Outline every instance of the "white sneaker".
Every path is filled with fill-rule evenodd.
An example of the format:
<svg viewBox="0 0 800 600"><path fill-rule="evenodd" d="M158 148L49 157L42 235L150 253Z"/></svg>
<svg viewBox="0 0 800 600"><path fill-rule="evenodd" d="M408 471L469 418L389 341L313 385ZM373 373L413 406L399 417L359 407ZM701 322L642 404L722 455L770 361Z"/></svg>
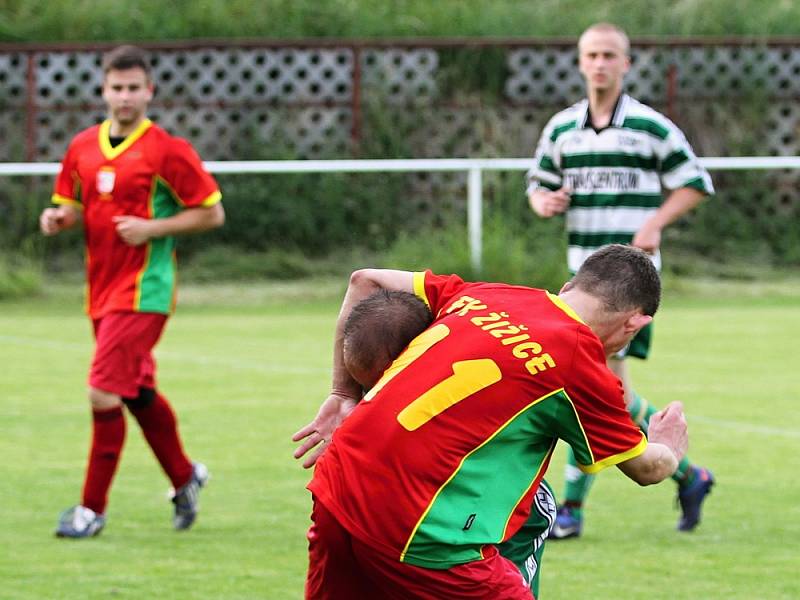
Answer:
<svg viewBox="0 0 800 600"><path fill-rule="evenodd" d="M205 465L201 463L194 463L192 476L190 480L175 492L171 500L175 506L173 525L176 530L184 530L190 528L195 520L199 506L199 492L201 488L205 486L210 477L210 473Z"/></svg>
<svg viewBox="0 0 800 600"><path fill-rule="evenodd" d="M98 535L102 530L105 524L105 516L98 514L94 511L82 505L77 505L66 510L60 515L58 524L55 534L57 537L78 538L92 537Z"/></svg>

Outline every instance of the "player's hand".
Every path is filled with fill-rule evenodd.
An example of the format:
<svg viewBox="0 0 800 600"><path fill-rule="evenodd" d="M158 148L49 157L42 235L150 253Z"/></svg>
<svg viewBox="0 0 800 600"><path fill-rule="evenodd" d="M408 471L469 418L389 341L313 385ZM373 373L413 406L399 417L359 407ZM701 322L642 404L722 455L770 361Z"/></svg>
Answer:
<svg viewBox="0 0 800 600"><path fill-rule="evenodd" d="M680 462L688 448L688 430L682 403L674 400L663 409L651 416L648 426L648 440L655 443L660 443L670 448Z"/></svg>
<svg viewBox="0 0 800 600"><path fill-rule="evenodd" d="M632 246L639 248L648 253L653 254L659 249L661 241L661 229L655 226L651 226L646 222L635 235L632 241Z"/></svg>
<svg viewBox="0 0 800 600"><path fill-rule="evenodd" d="M324 451L329 443L333 433L354 408L359 400L341 394L331 393L321 406L314 420L291 436L293 441L302 443L294 452L294 458L299 459L305 456L302 466L307 469L313 466Z"/></svg>
<svg viewBox="0 0 800 600"><path fill-rule="evenodd" d="M571 199L570 192L567 188L563 187L556 191L551 191L540 188L532 192L529 196L529 202L532 208L537 215L544 218L548 218L558 214L564 213L568 209Z"/></svg>
<svg viewBox="0 0 800 600"><path fill-rule="evenodd" d="M74 209L64 206L50 207L44 209L41 214L39 221L40 229L44 235L51 236L56 234L63 230L73 226L77 220L77 214Z"/></svg>
<svg viewBox="0 0 800 600"><path fill-rule="evenodd" d="M138 246L146 242L153 237L151 232L152 220L128 215L121 215L112 217L112 221L116 224L116 231L120 238L129 246Z"/></svg>

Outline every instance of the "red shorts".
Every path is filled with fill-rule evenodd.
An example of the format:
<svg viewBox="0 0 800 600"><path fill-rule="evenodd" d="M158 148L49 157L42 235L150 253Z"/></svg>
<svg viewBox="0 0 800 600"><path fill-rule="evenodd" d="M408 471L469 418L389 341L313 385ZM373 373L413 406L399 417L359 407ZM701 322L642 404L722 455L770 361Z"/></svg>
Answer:
<svg viewBox="0 0 800 600"><path fill-rule="evenodd" d="M515 565L503 557L492 546L483 560L463 564L444 570L427 569L399 562L395 556L389 556L353 537L319 501L315 499L312 514L312 525L308 531L309 551L309 565L305 593L306 600L444 600L533 600L532 594Z"/></svg>
<svg viewBox="0 0 800 600"><path fill-rule="evenodd" d="M96 341L95 350L89 376L89 385L94 388L129 398L138 396L140 387L155 388L155 361L151 353L165 326L167 315L153 313L113 312L93 321L94 333Z"/></svg>

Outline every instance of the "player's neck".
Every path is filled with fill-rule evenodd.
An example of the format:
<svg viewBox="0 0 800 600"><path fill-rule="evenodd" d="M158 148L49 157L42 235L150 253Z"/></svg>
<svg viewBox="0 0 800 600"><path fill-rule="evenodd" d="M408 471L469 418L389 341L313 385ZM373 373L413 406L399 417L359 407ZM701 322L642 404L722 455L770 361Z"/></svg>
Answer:
<svg viewBox="0 0 800 600"><path fill-rule="evenodd" d="M563 287L557 296L574 311L586 325L588 325L597 335L601 329L605 314L602 303L599 299L571 285Z"/></svg>
<svg viewBox="0 0 800 600"><path fill-rule="evenodd" d="M621 88L614 88L610 89L588 89L589 110L593 127L601 129L606 127L610 124L618 100L621 94Z"/></svg>
<svg viewBox="0 0 800 600"><path fill-rule="evenodd" d="M110 123L109 134L112 137L120 137L125 138L138 128L147 117L143 114L134 122L123 124L112 118Z"/></svg>

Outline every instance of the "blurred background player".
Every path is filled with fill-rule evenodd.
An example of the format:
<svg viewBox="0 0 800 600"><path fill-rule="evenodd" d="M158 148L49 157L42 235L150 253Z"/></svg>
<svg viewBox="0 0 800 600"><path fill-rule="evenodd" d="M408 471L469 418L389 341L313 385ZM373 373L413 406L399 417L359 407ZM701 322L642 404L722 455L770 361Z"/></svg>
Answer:
<svg viewBox="0 0 800 600"><path fill-rule="evenodd" d="M343 356L344 365L352 377L361 385L365 392L370 390L410 342L429 326L433 318L425 302L413 293L381 289L354 306L344 325ZM540 568L546 539L555 520L556 512L554 495L546 481L542 480L536 493L529 518L517 533L510 539L497 546L500 554L514 563L519 569L535 597L539 597Z"/></svg>
<svg viewBox="0 0 800 600"><path fill-rule="evenodd" d="M650 322L659 302L660 286L655 268L641 250L614 244L595 253L556 297L542 290L500 284L466 283L456 276L369 269L352 274L335 329L333 387L314 420L293 437L302 443L294 456L308 455L303 466L317 465L310 485L315 503L309 533L309 568L306 598L532 598L514 563L500 555L493 544L516 533L526 520L537 488L558 438L566 440L575 448L581 467L592 473L614 464L640 485L654 484L673 473L687 446L686 428L680 402L652 417L649 443L628 417L620 384L606 368L605 355L622 348L641 327ZM432 325L412 342L362 400L362 387L348 374L343 356L344 324L354 306L379 288L412 292L423 298L436 317Z"/></svg>
<svg viewBox="0 0 800 600"><path fill-rule="evenodd" d="M662 229L689 211L714 191L711 178L701 166L681 131L667 118L622 92L623 78L630 68L629 43L626 33L613 24L601 23L590 27L581 35L578 45L580 71L586 82L587 98L553 116L544 129L537 148L534 166L529 172L528 196L531 207L538 216L546 218L565 212L568 237L568 267L573 274L597 247L610 243L629 243L648 252L657 268L661 266L659 249ZM551 537L557 539L580 536L583 524L583 507L594 477L578 470L573 453L568 449L565 494ZM689 532L699 524L701 506L714 481L711 471L694 465L685 456L672 478L678 483L678 498L682 512L677 529ZM634 421L646 432L650 416L657 411L633 390L625 361L627 355L646 358L649 350L652 326L642 330L625 350L609 358L608 366L623 382L627 406Z"/></svg>
<svg viewBox="0 0 800 600"><path fill-rule="evenodd" d="M68 146L52 199L58 207L45 208L40 217L40 229L48 236L77 225L82 218L87 253L88 309L95 335L95 350L89 377L89 394L93 423L92 438L81 503L61 514L55 535L77 539L96 535L104 528L107 497L118 464L126 433L123 403L136 418L147 441L174 487L174 527L179 530L190 528L196 516L199 490L209 477L205 465L190 462L183 449L174 412L165 397L156 388L153 349L174 306L176 287L174 235L205 231L223 225L224 217L219 188L187 141L173 137L145 117L154 92L146 52L133 46L121 46L109 52L103 59L104 77L102 91L109 119L78 134Z"/></svg>

